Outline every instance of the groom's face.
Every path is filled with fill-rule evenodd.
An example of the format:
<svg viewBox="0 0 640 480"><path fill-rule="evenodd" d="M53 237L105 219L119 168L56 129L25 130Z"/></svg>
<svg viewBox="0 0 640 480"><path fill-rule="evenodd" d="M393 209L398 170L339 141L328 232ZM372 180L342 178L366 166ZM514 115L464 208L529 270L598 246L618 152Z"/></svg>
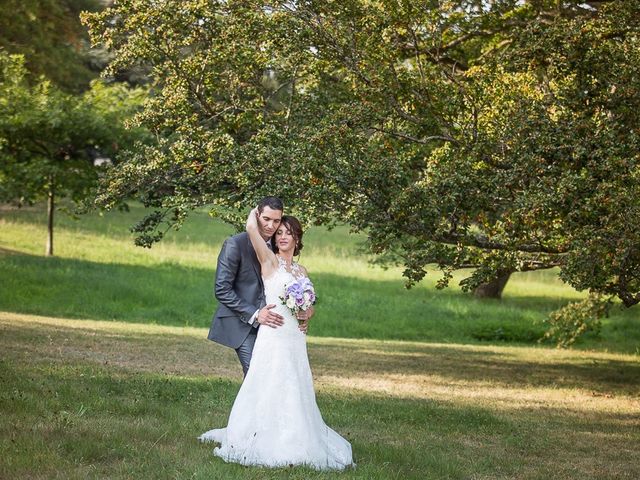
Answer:
<svg viewBox="0 0 640 480"><path fill-rule="evenodd" d="M279 210L272 210L269 206L265 206L261 212L258 217L258 221L261 233L264 239L267 240L272 236L280 225L283 211Z"/></svg>

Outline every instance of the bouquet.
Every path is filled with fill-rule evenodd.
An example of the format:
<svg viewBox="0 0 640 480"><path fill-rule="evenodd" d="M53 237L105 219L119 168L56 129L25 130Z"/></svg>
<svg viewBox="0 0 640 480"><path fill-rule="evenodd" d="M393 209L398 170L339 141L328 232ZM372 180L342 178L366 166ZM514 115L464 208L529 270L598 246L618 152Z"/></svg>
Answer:
<svg viewBox="0 0 640 480"><path fill-rule="evenodd" d="M299 311L307 311L316 301L316 296L312 282L307 277L303 277L286 284L284 291L284 296L281 296L282 303L288 307L295 317Z"/></svg>

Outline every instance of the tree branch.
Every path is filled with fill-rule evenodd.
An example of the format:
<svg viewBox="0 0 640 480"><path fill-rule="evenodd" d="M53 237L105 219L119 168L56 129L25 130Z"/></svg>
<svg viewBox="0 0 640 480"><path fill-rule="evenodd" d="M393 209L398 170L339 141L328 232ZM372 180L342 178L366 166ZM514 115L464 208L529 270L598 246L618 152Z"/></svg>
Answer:
<svg viewBox="0 0 640 480"><path fill-rule="evenodd" d="M367 127L379 132L416 143L421 144L428 144L433 141L438 140L454 143L458 143L456 139L452 137L443 135L435 135L421 138L417 138L410 135L395 131L385 129L378 127L372 126Z"/></svg>
<svg viewBox="0 0 640 480"><path fill-rule="evenodd" d="M541 244L530 244L510 245L488 240L486 237L478 235L474 236L455 234L449 234L447 235L436 235L431 240L438 242L455 245L460 244L467 246L475 247L487 250L499 250L518 251L528 253L542 253L560 255L568 253L569 249L547 247Z"/></svg>

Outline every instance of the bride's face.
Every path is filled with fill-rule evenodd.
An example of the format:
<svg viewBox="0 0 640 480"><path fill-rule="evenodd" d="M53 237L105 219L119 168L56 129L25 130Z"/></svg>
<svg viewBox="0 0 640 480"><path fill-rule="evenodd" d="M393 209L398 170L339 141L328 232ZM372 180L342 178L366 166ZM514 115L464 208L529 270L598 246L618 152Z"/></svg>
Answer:
<svg viewBox="0 0 640 480"><path fill-rule="evenodd" d="M276 231L275 237L275 241L278 248L281 252L285 252L294 251L296 243L294 236L285 224L281 224Z"/></svg>

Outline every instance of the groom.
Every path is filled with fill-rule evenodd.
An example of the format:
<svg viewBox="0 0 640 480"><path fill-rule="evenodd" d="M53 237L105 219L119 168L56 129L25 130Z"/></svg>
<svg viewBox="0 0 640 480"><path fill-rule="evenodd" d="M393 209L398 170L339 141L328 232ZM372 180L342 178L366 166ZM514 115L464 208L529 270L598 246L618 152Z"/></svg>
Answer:
<svg viewBox="0 0 640 480"><path fill-rule="evenodd" d="M218 258L215 283L215 296L219 303L209 332L208 339L235 349L246 377L258 329L260 325L276 328L283 325L283 317L273 310L275 304L265 305L264 286L262 281L260 265L247 233L243 232L225 240ZM283 201L276 197L265 197L258 205L258 225L263 238L272 250L271 238L280 225L283 213ZM306 321L300 328L306 333Z"/></svg>

